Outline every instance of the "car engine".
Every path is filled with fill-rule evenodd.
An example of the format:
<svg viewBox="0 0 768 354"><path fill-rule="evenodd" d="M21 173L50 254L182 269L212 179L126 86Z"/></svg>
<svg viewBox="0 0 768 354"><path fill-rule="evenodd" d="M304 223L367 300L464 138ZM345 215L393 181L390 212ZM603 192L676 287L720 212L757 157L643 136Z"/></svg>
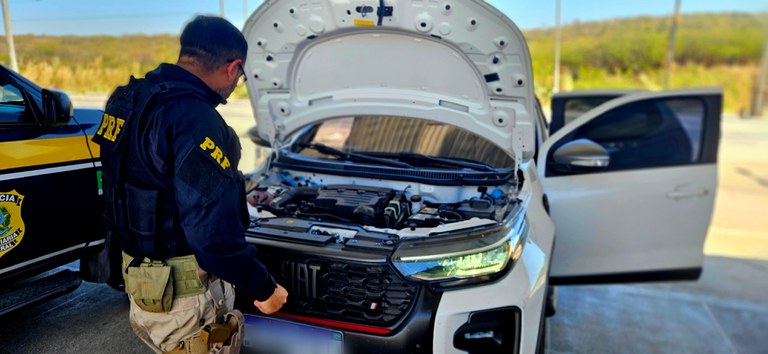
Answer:
<svg viewBox="0 0 768 354"><path fill-rule="evenodd" d="M501 220L509 202L499 188L489 193L485 187L478 187L478 196L456 203L437 203L423 200L421 195L393 189L355 185L299 186L278 186L258 187L249 199L250 204L258 209L267 211L277 217L290 217L330 222L354 224L379 228L394 229L434 227L444 224L468 220L473 218Z"/></svg>

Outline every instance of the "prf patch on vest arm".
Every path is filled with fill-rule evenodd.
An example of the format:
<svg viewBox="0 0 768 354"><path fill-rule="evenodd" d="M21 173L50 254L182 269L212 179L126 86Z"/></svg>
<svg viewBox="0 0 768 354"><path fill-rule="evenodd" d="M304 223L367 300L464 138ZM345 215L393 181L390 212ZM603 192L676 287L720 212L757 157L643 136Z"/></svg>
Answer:
<svg viewBox="0 0 768 354"><path fill-rule="evenodd" d="M177 172L177 177L205 198L209 198L217 193L219 188L225 180L231 176L230 171L231 162L224 152L219 146L216 141L209 137L205 137L204 139L190 149L182 161Z"/></svg>
<svg viewBox="0 0 768 354"><path fill-rule="evenodd" d="M209 137L205 137L201 144L199 146L200 149L205 152L210 152L210 156L221 168L225 170L231 166L231 163L228 157L224 154L222 149Z"/></svg>
<svg viewBox="0 0 768 354"><path fill-rule="evenodd" d="M101 125L95 134L101 137L112 142L115 142L121 137L122 129L125 123L125 119L120 118L104 113Z"/></svg>

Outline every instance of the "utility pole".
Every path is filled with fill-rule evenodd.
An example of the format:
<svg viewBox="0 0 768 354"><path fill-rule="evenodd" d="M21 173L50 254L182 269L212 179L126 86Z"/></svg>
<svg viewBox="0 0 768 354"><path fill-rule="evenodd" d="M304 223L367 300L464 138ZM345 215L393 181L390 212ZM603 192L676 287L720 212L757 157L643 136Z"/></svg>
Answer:
<svg viewBox="0 0 768 354"><path fill-rule="evenodd" d="M8 7L7 0L2 0L2 7L5 30L7 45L9 53L9 57L10 65L12 70L17 72L19 71L17 62L14 42L13 35L11 29L10 16Z"/></svg>
<svg viewBox="0 0 768 354"><path fill-rule="evenodd" d="M667 55L666 66L664 77L664 85L665 89L669 89L670 85L670 78L672 67L674 64L675 58L676 40L676 36L677 30L680 20L681 0L675 0L675 8L670 31L669 44Z"/></svg>
<svg viewBox="0 0 768 354"><path fill-rule="evenodd" d="M220 16L223 18L225 18L225 0L220 0Z"/></svg>
<svg viewBox="0 0 768 354"><path fill-rule="evenodd" d="M754 97L751 112L750 112L753 117L759 117L763 115L764 110L765 98L768 93L768 72L768 27L766 27L765 40L761 61L760 70L755 87Z"/></svg>
<svg viewBox="0 0 768 354"><path fill-rule="evenodd" d="M553 94L558 93L560 89L560 77L561 35L561 0L556 0L556 15L555 38L555 48L554 69L553 88L552 90Z"/></svg>
<svg viewBox="0 0 768 354"><path fill-rule="evenodd" d="M247 21L249 13L248 12L248 2L247 0L243 0L243 20L244 22Z"/></svg>

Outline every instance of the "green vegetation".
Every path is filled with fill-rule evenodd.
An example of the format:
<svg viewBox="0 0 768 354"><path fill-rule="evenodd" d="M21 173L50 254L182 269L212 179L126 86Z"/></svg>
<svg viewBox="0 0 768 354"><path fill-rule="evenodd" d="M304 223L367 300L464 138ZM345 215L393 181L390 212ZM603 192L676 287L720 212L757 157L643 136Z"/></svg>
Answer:
<svg viewBox="0 0 768 354"><path fill-rule="evenodd" d="M178 37L165 35L149 36L138 35L121 37L103 36L80 37L76 36L26 36L15 36L17 53L22 74L45 87L54 87L78 93L89 92L109 93L116 86L126 83L130 75L140 77L161 62L174 62L178 52ZM570 24L563 28L561 86L562 91L599 88L641 88L654 90L662 88L667 44L671 19L667 17L639 17L633 18ZM731 14L684 14L679 28L676 52L677 63L672 72L671 87L722 86L726 93L726 110L736 111L748 108L751 90L755 80L767 26L766 14L759 15L735 13ZM533 60L536 93L546 105L550 99L553 79L554 29L538 29L525 32ZM0 41L0 62L8 63L5 41ZM235 95L245 96L245 92L241 87Z"/></svg>
<svg viewBox="0 0 768 354"><path fill-rule="evenodd" d="M573 70L583 66L605 68L618 72L634 73L662 68L665 64L671 18L653 17L639 17L598 22L576 23L565 26L562 32L562 65ZM754 64L759 61L762 50L766 22L758 16L747 14L691 14L683 16L679 26L675 57L678 63L692 63L706 65L735 65ZM551 63L554 55L554 29L528 31L525 34L534 58Z"/></svg>
<svg viewBox="0 0 768 354"><path fill-rule="evenodd" d="M662 89L671 17L637 17L597 22L575 23L563 27L562 34L561 61L561 91L606 88L638 88L654 90ZM673 68L670 83L671 88L702 86L722 86L725 92L725 110L736 111L748 109L751 91L757 76L757 71L768 23L766 14L729 13L725 14L689 14L682 16L676 43L676 64ZM549 101L553 80L554 46L554 29L539 29L525 32L533 60L535 84L537 94L545 104Z"/></svg>

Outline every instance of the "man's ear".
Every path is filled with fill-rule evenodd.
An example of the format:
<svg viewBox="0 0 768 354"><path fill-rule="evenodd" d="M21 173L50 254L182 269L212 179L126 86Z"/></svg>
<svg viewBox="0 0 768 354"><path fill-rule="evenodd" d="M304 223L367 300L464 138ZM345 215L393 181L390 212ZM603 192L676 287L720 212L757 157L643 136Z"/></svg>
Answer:
<svg viewBox="0 0 768 354"><path fill-rule="evenodd" d="M242 60L240 59L236 59L231 62L227 63L226 68L227 77L228 81L230 81L240 76L240 66L242 62Z"/></svg>

